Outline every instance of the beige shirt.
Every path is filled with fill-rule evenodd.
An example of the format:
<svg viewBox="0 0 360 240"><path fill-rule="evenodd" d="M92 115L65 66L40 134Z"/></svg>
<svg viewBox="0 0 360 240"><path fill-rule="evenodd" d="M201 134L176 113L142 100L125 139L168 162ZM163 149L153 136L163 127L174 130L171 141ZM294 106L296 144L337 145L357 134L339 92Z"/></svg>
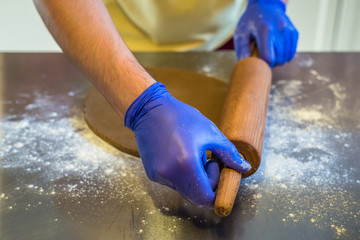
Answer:
<svg viewBox="0 0 360 240"><path fill-rule="evenodd" d="M235 29L237 23L245 7L246 1L240 0L103 0L120 34L128 46L132 51L179 51L198 50L209 51L217 48L230 39Z"/></svg>

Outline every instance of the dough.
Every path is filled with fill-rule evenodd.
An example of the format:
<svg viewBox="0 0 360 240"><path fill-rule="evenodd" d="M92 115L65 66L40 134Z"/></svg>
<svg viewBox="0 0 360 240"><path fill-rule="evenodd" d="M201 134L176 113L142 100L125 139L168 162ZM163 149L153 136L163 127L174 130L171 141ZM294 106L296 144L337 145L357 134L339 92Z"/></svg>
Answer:
<svg viewBox="0 0 360 240"><path fill-rule="evenodd" d="M171 68L148 68L147 71L158 81L163 83L171 94L176 98L194 107L211 120L219 127L219 124L222 107L224 103L228 85L214 78L183 70ZM120 150L135 156L139 156L134 135L132 131L124 126L124 121L101 94L94 88L86 98L83 110L85 119L91 129L100 137Z"/></svg>

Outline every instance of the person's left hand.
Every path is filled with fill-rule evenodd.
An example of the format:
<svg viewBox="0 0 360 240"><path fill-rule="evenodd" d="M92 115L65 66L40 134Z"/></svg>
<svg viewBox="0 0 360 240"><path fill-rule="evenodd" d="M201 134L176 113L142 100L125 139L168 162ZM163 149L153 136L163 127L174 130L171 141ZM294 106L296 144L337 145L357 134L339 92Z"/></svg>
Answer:
<svg viewBox="0 0 360 240"><path fill-rule="evenodd" d="M296 52L298 37L298 32L286 14L285 15L286 5L280 0L249 0L246 10L240 19L234 34L234 43L237 56L239 60L250 56L250 45L251 41L255 41L259 52L260 58L267 62L272 67L284 64L292 59Z"/></svg>

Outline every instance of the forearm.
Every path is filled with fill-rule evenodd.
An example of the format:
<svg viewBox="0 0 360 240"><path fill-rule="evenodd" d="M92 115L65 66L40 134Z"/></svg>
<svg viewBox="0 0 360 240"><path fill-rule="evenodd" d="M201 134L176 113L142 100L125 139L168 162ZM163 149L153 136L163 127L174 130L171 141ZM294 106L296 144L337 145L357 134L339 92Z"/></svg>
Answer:
<svg viewBox="0 0 360 240"><path fill-rule="evenodd" d="M106 9L101 0L34 0L35 5L45 24L61 48L81 69L93 83L105 96L120 115L124 116L127 109L132 102L148 87L155 82L149 74L145 71L132 54L123 41L117 31Z"/></svg>

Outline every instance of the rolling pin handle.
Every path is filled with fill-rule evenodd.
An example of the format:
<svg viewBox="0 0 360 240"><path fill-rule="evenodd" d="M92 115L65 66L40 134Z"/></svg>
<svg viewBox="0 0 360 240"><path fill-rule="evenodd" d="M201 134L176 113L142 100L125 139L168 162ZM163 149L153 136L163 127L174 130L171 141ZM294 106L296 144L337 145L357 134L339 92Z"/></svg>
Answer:
<svg viewBox="0 0 360 240"><path fill-rule="evenodd" d="M228 92L223 109L219 128L223 133L236 147L242 155L252 165L250 171L242 174L234 170L225 167L221 172L214 207L215 212L220 216L227 216L231 212L240 184L241 178L249 176L257 170L260 164L263 141L264 137L267 107L271 84L271 70L267 63L260 59L255 57L251 57L240 60L236 65L233 70L229 86ZM258 54L257 51L252 51L252 54Z"/></svg>

